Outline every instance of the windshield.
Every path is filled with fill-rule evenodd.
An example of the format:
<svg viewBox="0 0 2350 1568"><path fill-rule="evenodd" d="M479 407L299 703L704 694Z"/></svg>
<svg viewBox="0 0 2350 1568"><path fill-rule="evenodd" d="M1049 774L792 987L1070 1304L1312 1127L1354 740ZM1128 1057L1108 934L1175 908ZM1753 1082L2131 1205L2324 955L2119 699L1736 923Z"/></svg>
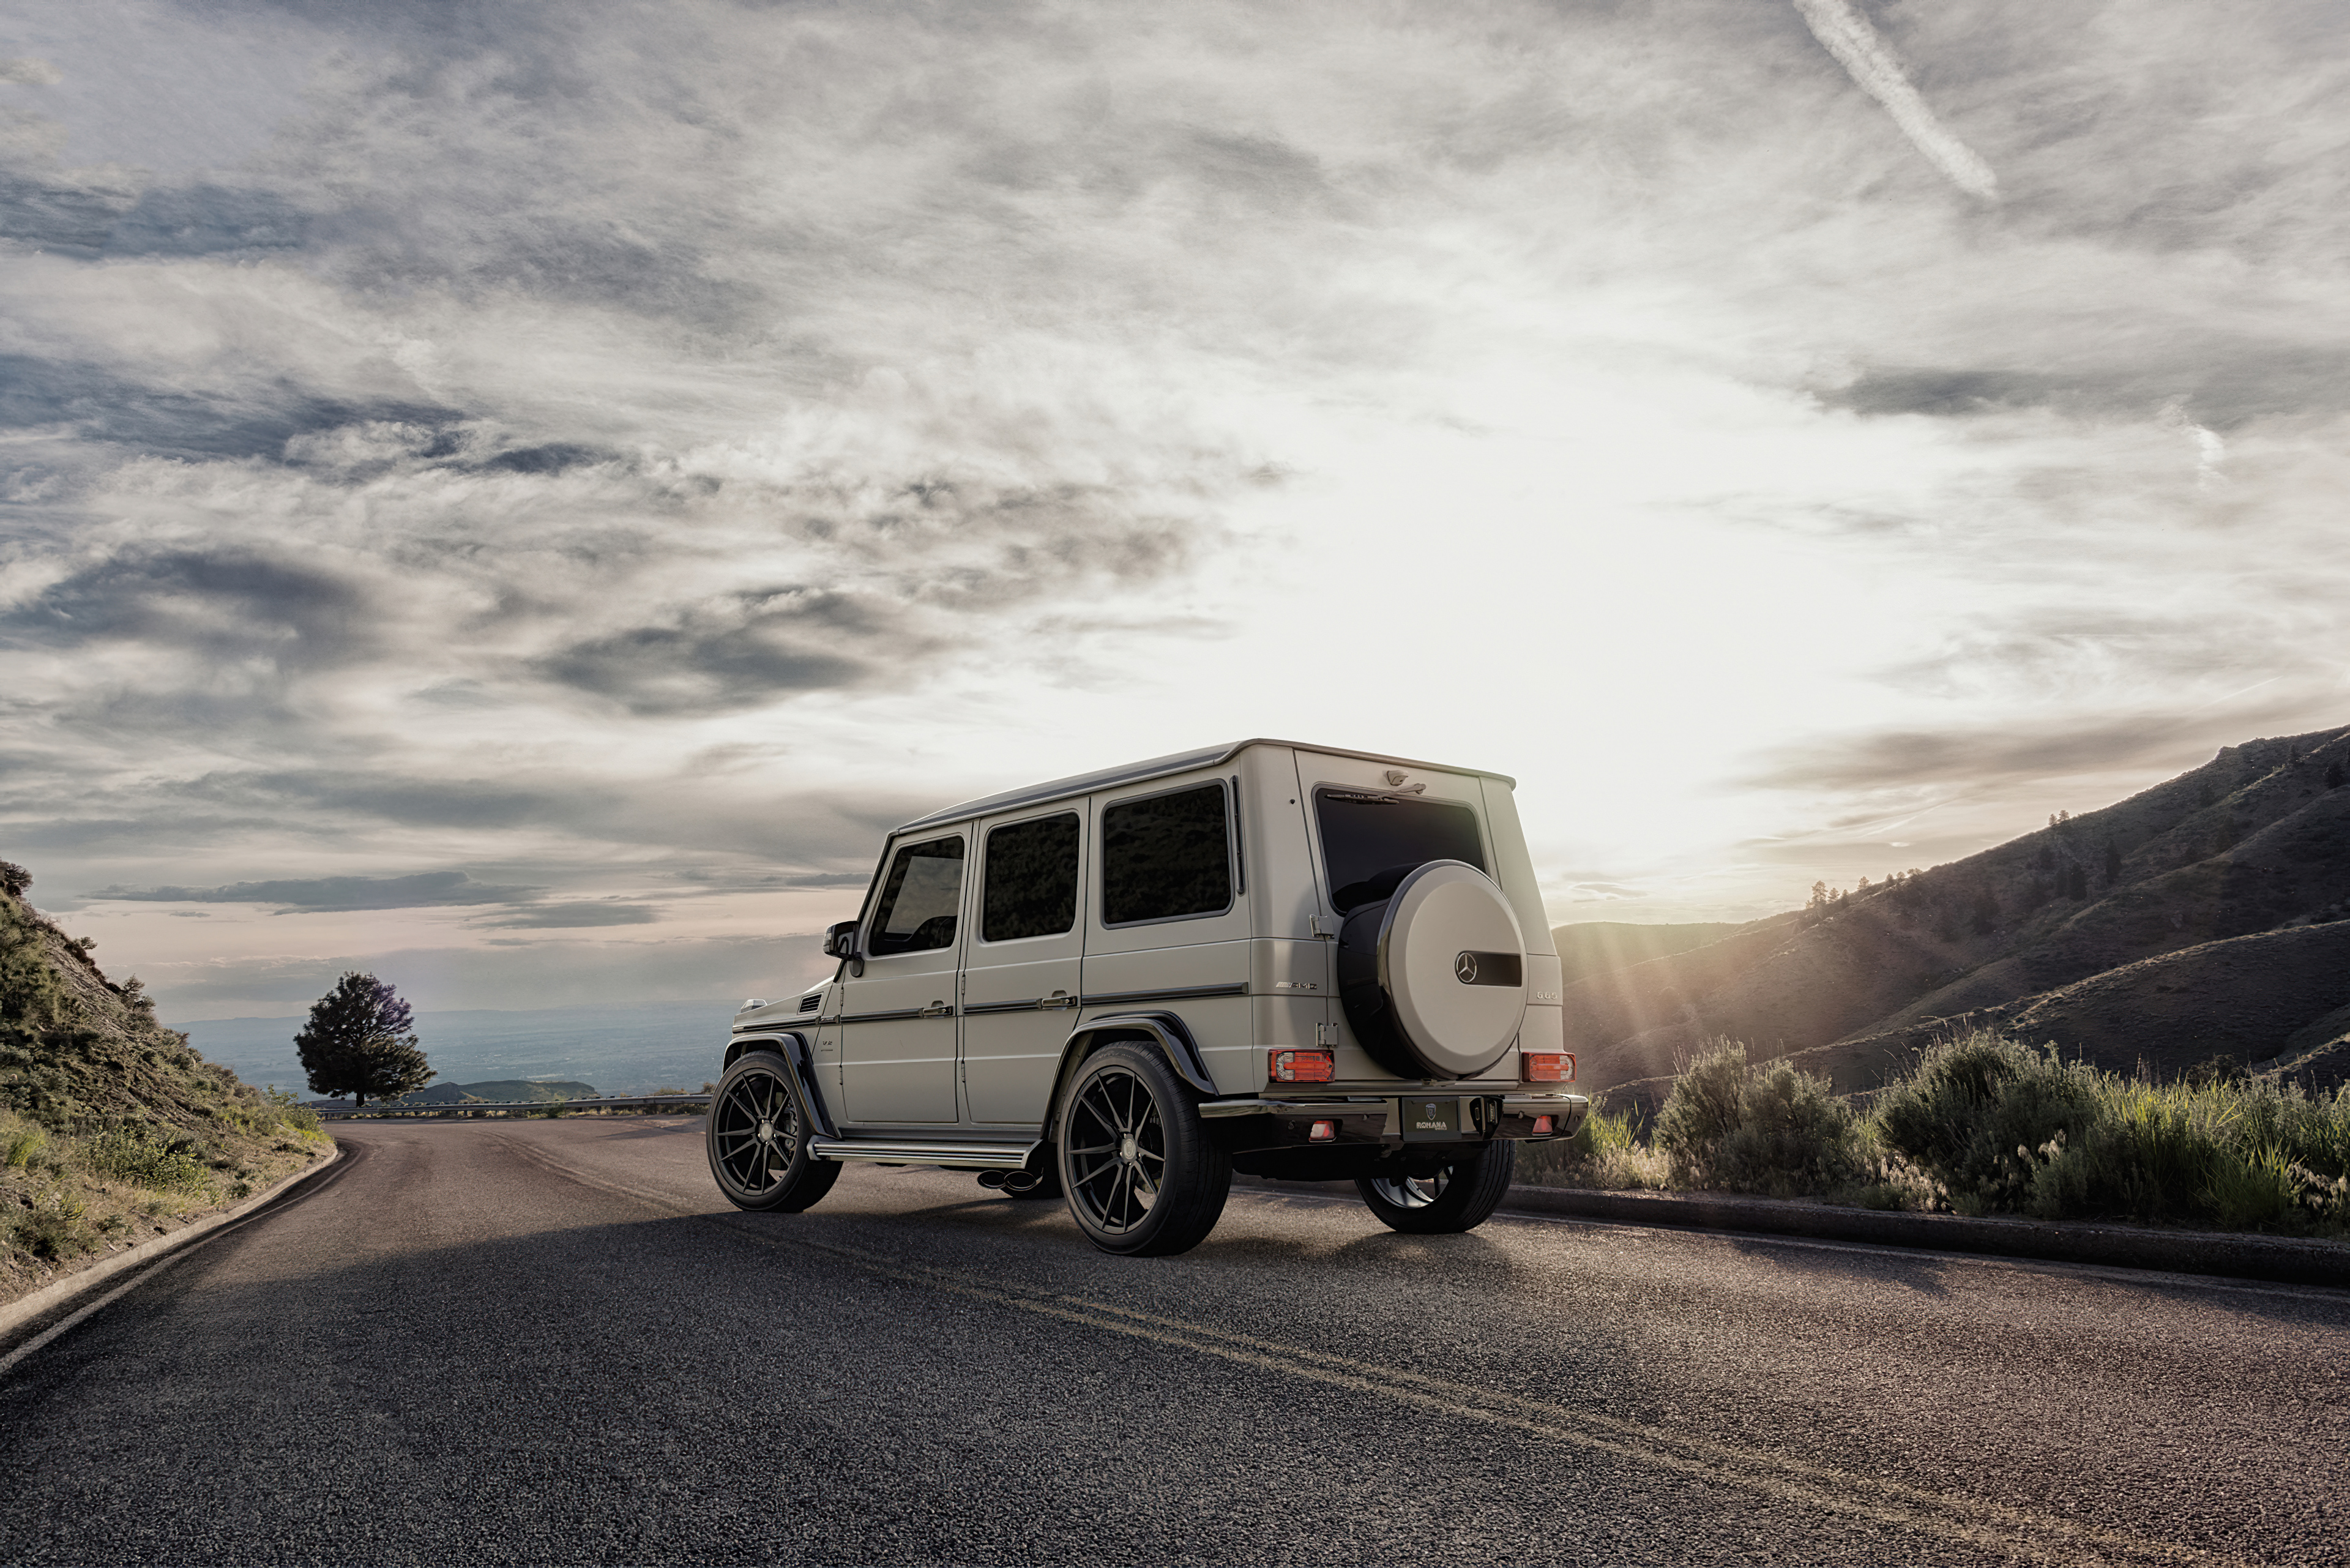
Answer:
<svg viewBox="0 0 2350 1568"><path fill-rule="evenodd" d="M1334 907L1341 913L1388 896L1409 872L1430 860L1453 859L1486 871L1476 815L1461 804L1413 797L1326 789L1315 792L1316 813Z"/></svg>

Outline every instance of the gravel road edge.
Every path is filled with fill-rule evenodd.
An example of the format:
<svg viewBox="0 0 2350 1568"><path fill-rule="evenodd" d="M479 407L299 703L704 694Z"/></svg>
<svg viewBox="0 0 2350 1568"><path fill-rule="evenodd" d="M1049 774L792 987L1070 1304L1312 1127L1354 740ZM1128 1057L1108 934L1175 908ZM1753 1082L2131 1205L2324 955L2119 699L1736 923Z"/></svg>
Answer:
<svg viewBox="0 0 2350 1568"><path fill-rule="evenodd" d="M1496 1213L1577 1219L1639 1226L1794 1237L1937 1251L1970 1253L2350 1289L2350 1246L2324 1241L2239 1233L2159 1230L2144 1227L1872 1210L1804 1200L1707 1193L1628 1192L1520 1185L1511 1188ZM1353 1183L1301 1183L1240 1176L1234 1185L1262 1192L1312 1190L1327 1197L1354 1196Z"/></svg>

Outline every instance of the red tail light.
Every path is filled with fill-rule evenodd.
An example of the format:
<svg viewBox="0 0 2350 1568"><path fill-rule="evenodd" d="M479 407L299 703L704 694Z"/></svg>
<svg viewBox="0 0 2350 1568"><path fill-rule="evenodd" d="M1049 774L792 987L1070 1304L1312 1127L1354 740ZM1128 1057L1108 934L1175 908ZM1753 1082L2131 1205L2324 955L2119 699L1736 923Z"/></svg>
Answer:
<svg viewBox="0 0 2350 1568"><path fill-rule="evenodd" d="M1573 1053L1522 1052L1522 1081L1532 1082L1572 1083L1575 1080L1576 1060Z"/></svg>
<svg viewBox="0 0 2350 1568"><path fill-rule="evenodd" d="M1327 1051L1280 1049L1269 1052L1268 1081L1274 1083L1328 1083L1334 1079L1334 1054Z"/></svg>

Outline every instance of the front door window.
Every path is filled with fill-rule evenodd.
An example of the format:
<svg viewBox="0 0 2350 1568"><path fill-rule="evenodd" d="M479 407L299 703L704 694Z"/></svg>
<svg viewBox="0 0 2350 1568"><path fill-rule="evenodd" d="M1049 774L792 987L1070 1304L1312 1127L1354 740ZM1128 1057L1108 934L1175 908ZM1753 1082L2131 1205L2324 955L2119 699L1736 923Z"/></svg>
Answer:
<svg viewBox="0 0 2350 1568"><path fill-rule="evenodd" d="M842 1079L847 1116L855 1123L874 1127L951 1123L957 1121L956 1063L959 1021L955 1000L966 839L958 834L899 846L866 927L864 972L845 978L842 1019Z"/></svg>
<svg viewBox="0 0 2350 1568"><path fill-rule="evenodd" d="M869 956L879 957L952 947L959 915L964 853L964 839L955 836L903 846L896 856L878 905L867 950Z"/></svg>

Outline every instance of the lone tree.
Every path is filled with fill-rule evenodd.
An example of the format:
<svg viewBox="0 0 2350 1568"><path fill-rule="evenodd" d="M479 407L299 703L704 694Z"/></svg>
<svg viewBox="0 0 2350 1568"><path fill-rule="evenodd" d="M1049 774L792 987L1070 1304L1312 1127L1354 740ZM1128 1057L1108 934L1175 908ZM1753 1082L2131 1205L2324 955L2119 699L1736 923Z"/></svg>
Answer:
<svg viewBox="0 0 2350 1568"><path fill-rule="evenodd" d="M390 1099L424 1085L435 1076L411 1029L411 1009L391 985L368 974L351 972L344 974L336 988L313 1004L306 1028L294 1040L312 1092L332 1096L351 1095L359 1107L369 1096Z"/></svg>

